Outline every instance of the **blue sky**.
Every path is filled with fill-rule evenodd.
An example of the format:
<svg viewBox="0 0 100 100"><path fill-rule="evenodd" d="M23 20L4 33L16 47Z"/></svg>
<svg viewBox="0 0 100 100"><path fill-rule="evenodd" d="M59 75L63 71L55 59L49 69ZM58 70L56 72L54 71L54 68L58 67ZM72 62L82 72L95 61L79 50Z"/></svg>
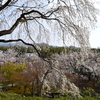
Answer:
<svg viewBox="0 0 100 100"><path fill-rule="evenodd" d="M96 48L100 48L100 21L99 19L96 25L98 27L94 29L96 30L92 30L90 36L90 43L91 47Z"/></svg>
<svg viewBox="0 0 100 100"><path fill-rule="evenodd" d="M90 43L91 47L96 48L100 48L100 13L99 13L97 18L98 18L96 25L96 28L93 30L91 30L90 39ZM95 5L96 8L100 10L100 0L96 0L93 2L97 2Z"/></svg>

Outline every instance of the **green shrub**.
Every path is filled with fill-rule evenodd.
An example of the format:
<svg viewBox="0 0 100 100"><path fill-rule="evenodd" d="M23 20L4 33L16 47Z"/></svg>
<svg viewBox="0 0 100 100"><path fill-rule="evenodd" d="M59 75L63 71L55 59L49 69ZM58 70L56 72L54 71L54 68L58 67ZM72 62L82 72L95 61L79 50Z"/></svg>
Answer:
<svg viewBox="0 0 100 100"><path fill-rule="evenodd" d="M96 96L92 97L91 98L90 94L95 92L93 91L95 90L87 89L84 91L83 90L84 97L78 98L74 99L76 98L72 98L70 97L71 95L70 94L66 94L63 96L59 98L46 98L34 96L35 97L23 97L20 95L15 93L11 93L5 94L7 93L0 92L0 100L100 100L99 96L98 99ZM88 95L90 96L85 96Z"/></svg>
<svg viewBox="0 0 100 100"><path fill-rule="evenodd" d="M20 98L21 96L21 95L14 93L10 93L6 96L13 97L15 97Z"/></svg>
<svg viewBox="0 0 100 100"><path fill-rule="evenodd" d="M93 97L97 97L98 94L93 90L95 89L89 88L83 88L82 92L81 90L81 94L84 98L86 96Z"/></svg>
<svg viewBox="0 0 100 100"><path fill-rule="evenodd" d="M8 95L3 92L0 92L0 97L2 98L4 98Z"/></svg>

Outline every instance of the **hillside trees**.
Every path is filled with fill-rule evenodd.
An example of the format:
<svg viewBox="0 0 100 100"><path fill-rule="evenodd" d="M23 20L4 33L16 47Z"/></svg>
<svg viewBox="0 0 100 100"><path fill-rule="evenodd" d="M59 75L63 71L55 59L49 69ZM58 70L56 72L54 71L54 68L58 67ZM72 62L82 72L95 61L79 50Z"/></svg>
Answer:
<svg viewBox="0 0 100 100"><path fill-rule="evenodd" d="M4 51L0 51L0 68L3 64L4 65L7 63L12 62L16 62L16 60L17 60L15 56L19 54L13 49L9 48L7 50L3 52Z"/></svg>

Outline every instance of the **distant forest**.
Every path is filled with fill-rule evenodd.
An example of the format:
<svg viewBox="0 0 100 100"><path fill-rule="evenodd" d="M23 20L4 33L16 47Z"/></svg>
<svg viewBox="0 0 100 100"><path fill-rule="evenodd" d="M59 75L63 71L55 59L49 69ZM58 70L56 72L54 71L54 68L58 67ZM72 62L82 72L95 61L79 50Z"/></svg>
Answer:
<svg viewBox="0 0 100 100"><path fill-rule="evenodd" d="M41 50L39 51L44 55L48 55L49 56L56 53L58 54L65 53L63 54L68 54L74 52L80 52L80 48L73 47L75 48L69 47L56 47L50 46L46 47L44 46L40 46ZM7 46L9 47L4 46L0 46L0 50L4 52L5 51L9 49L10 47L10 49L14 49L16 51L20 53L34 53L35 51L33 47L29 47L19 46ZM100 53L100 48L91 48L91 52L92 51L95 53Z"/></svg>

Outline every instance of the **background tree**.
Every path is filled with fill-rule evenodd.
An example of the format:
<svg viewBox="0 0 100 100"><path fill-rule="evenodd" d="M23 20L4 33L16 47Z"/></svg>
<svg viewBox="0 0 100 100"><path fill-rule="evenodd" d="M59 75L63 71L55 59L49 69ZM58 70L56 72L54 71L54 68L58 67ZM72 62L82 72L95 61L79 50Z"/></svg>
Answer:
<svg viewBox="0 0 100 100"><path fill-rule="evenodd" d="M13 86L13 82L14 80L12 76L17 72L24 71L22 70L26 69L25 65L23 64L18 64L10 63L6 63L6 65L1 67L1 72L2 72L4 77L10 82L11 82Z"/></svg>
<svg viewBox="0 0 100 100"><path fill-rule="evenodd" d="M44 62L40 60L34 60L34 61L29 64L29 63L25 66L27 66L26 70L24 70L20 72L15 73L13 76L12 76L15 81L16 84L20 86L23 86L24 88L23 94L25 95L26 91L27 87L28 88L32 96L35 95L41 95L41 91L43 83L43 79L42 79L44 75L46 70L47 70L47 66L45 66Z"/></svg>

